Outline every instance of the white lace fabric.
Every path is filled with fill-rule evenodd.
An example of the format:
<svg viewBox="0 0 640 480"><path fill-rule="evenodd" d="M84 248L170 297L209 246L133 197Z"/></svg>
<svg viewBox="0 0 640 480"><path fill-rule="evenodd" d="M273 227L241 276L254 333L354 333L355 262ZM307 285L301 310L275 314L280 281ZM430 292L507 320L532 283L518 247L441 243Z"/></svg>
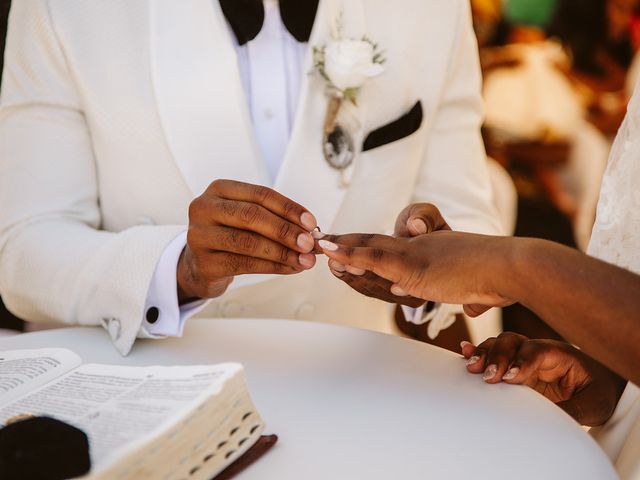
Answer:
<svg viewBox="0 0 640 480"><path fill-rule="evenodd" d="M640 274L640 88L636 86L636 91L630 103L627 116L614 144L602 186L596 222L588 253L600 259ZM640 480L640 389L630 384L613 417L604 427L592 430L593 435L611 457L623 479Z"/></svg>

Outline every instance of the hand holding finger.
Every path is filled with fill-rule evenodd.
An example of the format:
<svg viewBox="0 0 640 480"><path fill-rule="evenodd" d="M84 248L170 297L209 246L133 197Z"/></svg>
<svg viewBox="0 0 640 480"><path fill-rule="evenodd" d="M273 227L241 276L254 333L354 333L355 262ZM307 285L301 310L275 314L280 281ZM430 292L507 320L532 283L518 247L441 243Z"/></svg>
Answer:
<svg viewBox="0 0 640 480"><path fill-rule="evenodd" d="M179 300L195 297L212 298L223 294L233 276L245 274L278 274L287 275L299 273L314 266L317 259L312 254L315 242L310 232L318 226L314 216L300 205L269 188L227 180L219 180L212 183L203 195L194 200L189 206L189 227L186 246L177 268L177 277Z"/></svg>
<svg viewBox="0 0 640 480"><path fill-rule="evenodd" d="M329 267L332 274L361 294L371 298L375 298L389 303L405 305L415 309L425 304L424 300L408 296L400 297L393 295L390 290L391 282L380 277L371 272L367 272L363 271L354 273L349 271L350 268L329 259Z"/></svg>
<svg viewBox="0 0 640 480"><path fill-rule="evenodd" d="M328 235L318 241L318 246L326 256L345 266L372 272L392 283L392 293L399 297L410 296L436 302L467 305L466 311L475 316L487 310L485 306L505 306L514 303L496 290L491 275L487 274L486 260L500 254L503 240L493 237L445 231L437 231L430 234L409 238L402 238L379 235L346 235L338 236Z"/></svg>
<svg viewBox="0 0 640 480"><path fill-rule="evenodd" d="M316 218L306 209L294 201L267 187L229 180L219 180L212 183L207 191L217 197L260 205L274 214L288 221L297 225L303 229L308 233L314 230L318 227Z"/></svg>
<svg viewBox="0 0 640 480"><path fill-rule="evenodd" d="M219 180L212 183L203 195L194 200L190 205L189 214L190 225L219 225L254 232L301 253L310 253L314 247L314 239L311 232L317 228L317 222L314 216L302 206L271 189L266 187L227 180Z"/></svg>
<svg viewBox="0 0 640 480"><path fill-rule="evenodd" d="M386 237L380 240L392 248L390 249L385 249L377 247L361 246L363 247L353 247L337 244L327 240L323 239L318 242L319 246L325 255L336 262L345 266L372 272L381 277L395 284L406 274L407 267L400 253L402 249L401 246L394 243L386 243L390 240L398 242L390 237Z"/></svg>
<svg viewBox="0 0 640 480"><path fill-rule="evenodd" d="M224 226L194 226L189 227L188 238L188 243L193 250L208 252L225 252L248 256L290 266L295 268L310 269L315 265L316 260L314 255L307 253L300 253L272 240L250 231L242 230Z"/></svg>
<svg viewBox="0 0 640 480"><path fill-rule="evenodd" d="M315 242L310 232L291 221L284 219L258 204L221 198L204 198L193 202L190 208L190 224L213 226L225 226L236 229L254 232L262 236L301 253L309 253L313 250Z"/></svg>

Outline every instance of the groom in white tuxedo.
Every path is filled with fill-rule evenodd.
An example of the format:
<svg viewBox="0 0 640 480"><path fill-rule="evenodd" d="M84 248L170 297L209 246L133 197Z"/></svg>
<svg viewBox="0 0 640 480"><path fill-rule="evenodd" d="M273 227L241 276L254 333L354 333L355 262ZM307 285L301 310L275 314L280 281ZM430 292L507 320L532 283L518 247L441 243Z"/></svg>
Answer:
<svg viewBox="0 0 640 480"><path fill-rule="evenodd" d="M0 107L0 293L12 311L29 320L105 326L119 350L126 355L136 337L157 338L180 335L188 318L197 313L213 317L271 317L328 321L384 331L392 331L389 306L355 293L314 262L312 230L391 232L398 213L411 202L436 202L453 229L490 234L501 233L494 207L480 131L482 116L479 68L468 0L184 0L19 0L11 12ZM384 72L363 85L353 108L349 139L355 152L351 166L340 172L323 155L328 98L325 78L314 72L313 48L326 44L338 20L348 38L371 38L385 54ZM441 304L427 314L441 322L458 310Z"/></svg>

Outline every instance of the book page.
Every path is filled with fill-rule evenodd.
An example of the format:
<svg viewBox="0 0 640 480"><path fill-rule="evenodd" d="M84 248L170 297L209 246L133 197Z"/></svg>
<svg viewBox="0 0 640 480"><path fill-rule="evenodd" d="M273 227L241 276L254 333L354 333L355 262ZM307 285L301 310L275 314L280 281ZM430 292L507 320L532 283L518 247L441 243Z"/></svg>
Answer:
<svg viewBox="0 0 640 480"><path fill-rule="evenodd" d="M79 366L82 362L79 356L67 349L36 349L32 350L20 350L0 351L0 407L42 386L60 376Z"/></svg>
<svg viewBox="0 0 640 480"><path fill-rule="evenodd" d="M84 431L90 439L93 472L111 462L118 451L130 449L133 444L149 438L176 420L201 400L222 390L224 383L243 368L238 364L225 364L213 366L167 367L121 367L104 365L86 364L53 382L5 407L0 409L0 423L12 416L25 413L50 416L66 422Z"/></svg>

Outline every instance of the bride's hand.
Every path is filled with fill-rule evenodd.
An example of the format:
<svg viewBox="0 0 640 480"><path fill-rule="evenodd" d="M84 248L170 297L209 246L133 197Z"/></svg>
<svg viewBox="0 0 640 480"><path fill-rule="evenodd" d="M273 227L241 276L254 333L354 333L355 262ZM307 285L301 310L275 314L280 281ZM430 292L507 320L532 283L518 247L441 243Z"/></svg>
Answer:
<svg viewBox="0 0 640 480"><path fill-rule="evenodd" d="M513 385L526 385L540 393L563 409L582 425L597 426L604 424L612 415L626 386L627 382L606 367L569 344L552 340L532 340L518 334L506 332L495 338L491 338L476 347L468 342L462 343L462 352L467 361L467 370L474 374L483 374L483 379L490 384L505 383Z"/></svg>
<svg viewBox="0 0 640 480"><path fill-rule="evenodd" d="M446 231L437 231L432 233L411 238L397 238L380 235L356 234L341 236L327 236L318 242L321 249L333 262L343 266L345 270L365 274L369 272L388 281L388 292L398 298L410 297L451 304L464 304L467 315L476 316L485 312L489 307L506 306L515 303L501 294L494 286L495 275L508 275L510 259L509 238L493 237Z"/></svg>
<svg viewBox="0 0 640 480"><path fill-rule="evenodd" d="M425 303L424 299L408 296L397 296L390 292L391 283L387 280L370 271L364 271L343 265L333 260L329 260L328 266L332 274L355 290L363 295L391 303L404 305L415 308L419 307ZM438 208L431 204L421 203L416 203L405 208L399 215L396 221L394 232L394 237L409 238L427 234L442 230L452 230L442 216ZM344 246L361 246L360 242L368 237L360 235L347 235L339 237ZM324 235L323 239L328 240L336 237Z"/></svg>

